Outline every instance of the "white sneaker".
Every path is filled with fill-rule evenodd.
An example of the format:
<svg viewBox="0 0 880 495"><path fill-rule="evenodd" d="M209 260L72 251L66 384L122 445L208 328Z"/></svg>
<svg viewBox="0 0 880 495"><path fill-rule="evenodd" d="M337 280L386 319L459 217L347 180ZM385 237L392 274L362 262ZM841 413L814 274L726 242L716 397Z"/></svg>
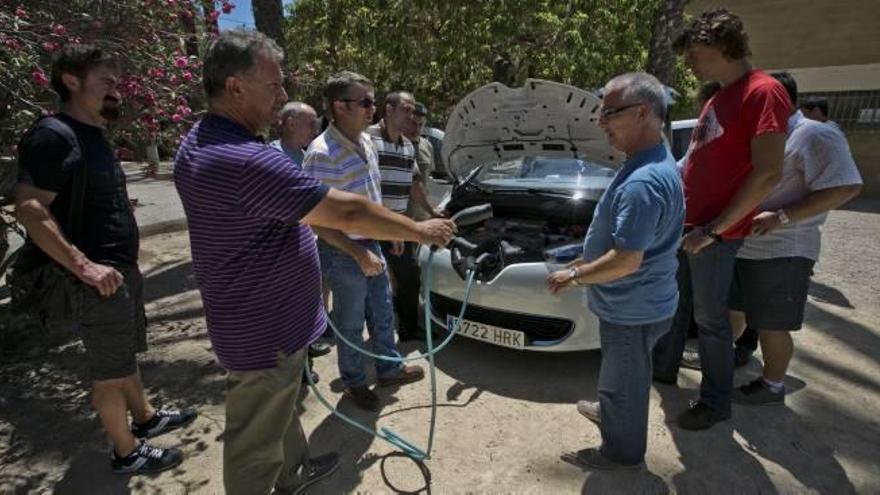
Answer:
<svg viewBox="0 0 880 495"><path fill-rule="evenodd" d="M576 403L577 411L583 416L597 424L601 422L600 415L600 406L599 402L581 400Z"/></svg>

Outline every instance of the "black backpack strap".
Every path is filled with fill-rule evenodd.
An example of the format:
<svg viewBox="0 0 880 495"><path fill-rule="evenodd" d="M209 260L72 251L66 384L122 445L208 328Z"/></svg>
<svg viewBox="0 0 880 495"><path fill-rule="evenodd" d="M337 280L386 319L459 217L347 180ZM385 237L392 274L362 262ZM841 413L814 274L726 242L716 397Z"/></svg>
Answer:
<svg viewBox="0 0 880 495"><path fill-rule="evenodd" d="M46 117L38 122L37 126L44 127L51 129L66 139L71 146L73 155L72 159L75 163L75 167L72 185L72 191L68 213L67 226L69 230L70 241L75 244L81 241L83 208L86 189L87 175L87 168L82 155L82 149L75 133L69 125L55 117Z"/></svg>

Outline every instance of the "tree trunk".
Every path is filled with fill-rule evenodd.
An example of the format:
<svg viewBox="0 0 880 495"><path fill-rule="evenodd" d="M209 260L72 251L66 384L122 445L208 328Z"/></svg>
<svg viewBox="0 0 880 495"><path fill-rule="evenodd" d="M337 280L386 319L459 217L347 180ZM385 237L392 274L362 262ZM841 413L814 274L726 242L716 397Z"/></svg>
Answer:
<svg viewBox="0 0 880 495"><path fill-rule="evenodd" d="M286 51L286 46L283 27L284 21L282 0L252 0L253 14L257 30L263 33L276 41L280 47Z"/></svg>
<svg viewBox="0 0 880 495"><path fill-rule="evenodd" d="M676 56L671 47L673 36L681 29L684 9L689 0L663 0L655 16L648 58L646 65L646 72L653 74L661 82L668 86L673 86L675 77Z"/></svg>
<svg viewBox="0 0 880 495"><path fill-rule="evenodd" d="M257 30L274 40L281 48L285 55L282 64L286 74L287 60L287 49L284 32L284 20L282 0L252 0L252 7L255 23ZM290 77L284 77L284 87L289 96L296 90Z"/></svg>

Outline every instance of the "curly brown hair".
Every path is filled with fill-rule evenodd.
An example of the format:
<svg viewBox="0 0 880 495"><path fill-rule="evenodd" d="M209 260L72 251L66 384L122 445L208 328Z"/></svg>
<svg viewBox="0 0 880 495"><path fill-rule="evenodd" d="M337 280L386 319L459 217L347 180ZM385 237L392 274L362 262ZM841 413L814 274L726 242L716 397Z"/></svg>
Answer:
<svg viewBox="0 0 880 495"><path fill-rule="evenodd" d="M751 55L748 43L748 38L741 19L736 15L724 8L719 8L714 10L703 13L698 17L675 38L672 45L675 52L680 54L695 44L705 44L719 49L724 56L730 59L741 59Z"/></svg>

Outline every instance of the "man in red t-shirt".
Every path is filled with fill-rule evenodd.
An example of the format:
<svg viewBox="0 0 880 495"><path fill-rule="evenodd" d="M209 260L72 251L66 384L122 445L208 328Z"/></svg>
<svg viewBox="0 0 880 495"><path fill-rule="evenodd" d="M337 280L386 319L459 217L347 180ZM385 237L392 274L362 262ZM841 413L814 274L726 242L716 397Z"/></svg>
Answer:
<svg viewBox="0 0 880 495"><path fill-rule="evenodd" d="M682 243L690 268L695 320L699 329L699 349L703 374L699 399L676 419L680 427L692 430L706 429L719 422L730 418L734 363L732 330L728 317L728 298L737 250L751 230L751 220L759 203L771 192L781 177L787 121L792 109L786 90L776 80L752 66L747 58L750 54L747 37L740 19L723 8L702 14L674 40L673 47L701 81L719 81L721 88L703 107L691 142L683 176L686 205L685 234Z"/></svg>

